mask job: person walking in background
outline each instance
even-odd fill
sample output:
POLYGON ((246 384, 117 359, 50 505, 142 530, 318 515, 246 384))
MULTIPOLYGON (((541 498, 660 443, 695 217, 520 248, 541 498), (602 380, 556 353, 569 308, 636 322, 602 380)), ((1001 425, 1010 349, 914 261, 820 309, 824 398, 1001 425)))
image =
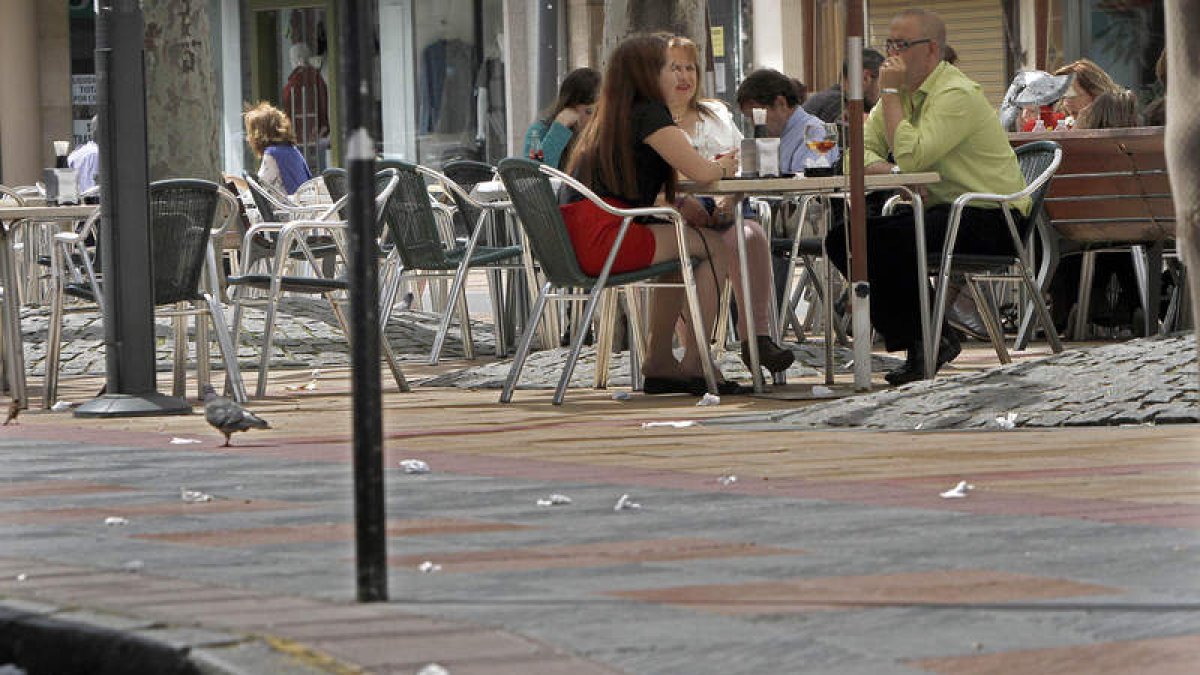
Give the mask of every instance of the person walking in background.
MULTIPOLYGON (((686 202, 675 200, 678 173, 698 182, 707 182, 734 175, 737 157, 731 154, 715 160, 702 157, 674 121, 666 103, 678 80, 668 57, 668 40, 661 35, 628 38, 612 51, 597 102, 595 119, 584 128, 567 163, 566 170, 608 202, 621 206, 639 207, 676 202, 690 223, 707 217, 707 212, 688 210, 686 202)), ((672 349, 676 323, 687 314, 682 288, 655 288, 650 298, 649 345, 643 365, 645 393, 704 393, 703 359, 707 357, 707 345, 697 345, 693 331, 685 332, 683 361, 676 360, 672 349)), ((590 275, 601 272, 623 219, 609 214, 573 190, 568 190, 560 207, 582 269, 590 275)), ((705 336, 710 335, 716 314, 720 279, 725 276, 727 250, 719 235, 709 230, 689 227, 685 236, 686 254, 702 261, 694 268, 705 336)), ((668 223, 653 221, 631 223, 616 255, 611 273, 641 269, 656 263, 680 258, 675 228, 668 223)), ((742 393, 737 383, 721 382, 721 393, 742 393)))
MULTIPOLYGON (((910 8, 897 15, 890 24, 887 45, 888 57, 880 67, 880 100, 864 128, 864 166, 867 173, 936 171, 942 181, 929 186, 925 204, 925 246, 940 251, 947 230, 951 204, 961 194, 971 192, 1010 194, 1024 189, 1025 181, 1004 129, 980 86, 942 58, 946 35, 945 25, 935 12, 910 8)), ((889 384, 898 385, 924 378, 925 366, 919 317, 919 294, 931 292, 927 282, 917 279, 913 213, 868 218, 868 276, 871 287, 871 319, 889 351, 908 350, 905 365, 885 375, 889 384)), ((955 249, 956 253, 1015 255, 1005 216, 998 206, 981 204, 965 207, 955 249)), ((827 233, 826 244, 830 259, 845 274, 849 274, 845 224, 838 223, 827 233)), ((961 349, 956 330, 945 330, 937 352, 937 368, 956 357, 961 349)), ((1012 216, 1026 228, 1030 199, 1014 202, 1012 216)))
POLYGON ((265 185, 287 195, 293 194, 299 186, 312 177, 308 164, 295 146, 296 140, 287 116, 280 110, 266 102, 261 102, 243 113, 247 141, 256 156, 261 158, 257 174, 260 181, 265 185))
POLYGON ((538 160, 556 168, 560 168, 576 135, 592 118, 597 95, 600 85, 600 73, 584 66, 569 73, 561 84, 557 99, 541 118, 535 121, 528 127, 524 142, 523 156, 538 160))
POLYGON ((88 125, 88 141, 71 152, 67 159, 67 166, 76 170, 78 179, 78 188, 81 193, 96 186, 98 181, 98 158, 99 150, 95 138, 98 127, 98 116, 93 116, 88 125))
MULTIPOLYGON (((666 101, 674 121, 689 137, 693 146, 706 160, 737 153, 742 136, 724 102, 712 99, 702 99, 699 78, 699 50, 695 43, 686 37, 676 36, 669 41, 669 59, 677 81, 666 101)), ((743 219, 743 229, 749 264, 751 295, 754 301, 750 306, 753 317, 753 335, 757 342, 761 364, 772 372, 784 372, 795 360, 793 352, 772 340, 770 328, 771 305, 775 297, 772 276, 770 241, 757 220, 743 219)), ((699 214, 702 208, 707 216, 694 225, 718 230, 729 251, 736 250, 737 232, 733 229, 734 209, 741 207, 731 195, 717 200, 684 196, 683 200, 690 203, 686 212, 699 214)), ((746 307, 741 281, 740 267, 735 256, 730 255, 727 271, 739 307, 746 307)), ((743 362, 750 368, 749 347, 750 332, 743 326, 742 312, 737 312, 736 320, 743 362)))

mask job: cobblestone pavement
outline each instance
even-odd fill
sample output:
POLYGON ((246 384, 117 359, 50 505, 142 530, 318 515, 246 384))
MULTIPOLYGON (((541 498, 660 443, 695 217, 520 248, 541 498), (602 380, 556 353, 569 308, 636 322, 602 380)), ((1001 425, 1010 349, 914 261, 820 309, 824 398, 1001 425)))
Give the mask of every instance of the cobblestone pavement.
MULTIPOLYGON (((272 367, 299 367, 310 368, 347 366, 350 361, 346 341, 328 305, 322 301, 305 298, 289 298, 280 303, 273 342, 272 367)), ((62 375, 104 375, 103 324, 94 312, 66 314, 61 361, 62 375)), ((385 332, 390 344, 400 357, 422 359, 429 353, 437 327, 437 316, 426 312, 397 312, 385 332)), ((32 375, 44 375, 49 310, 45 308, 23 309, 22 322, 27 368, 32 375)), ((264 327, 262 311, 251 309, 245 314, 238 350, 239 364, 245 368, 257 368, 261 335, 264 327)), ((170 370, 172 355, 172 329, 168 320, 157 320, 155 326, 158 351, 156 361, 160 371, 170 370)), ((486 354, 495 350, 490 323, 472 321, 473 335, 477 352, 486 354)), ((461 332, 453 327, 443 352, 445 359, 462 358, 461 332)), ((214 336, 211 351, 214 365, 219 364, 220 358, 214 336)), ((195 333, 189 329, 189 346, 195 333)))
POLYGON ((1200 421, 1196 341, 1191 335, 1143 339, 1085 349, 1075 349, 1042 359, 1000 367, 983 372, 940 377, 864 396, 814 405, 797 410, 734 418, 729 422, 776 429, 844 427, 902 430, 924 430, 957 428, 994 429, 1006 426, 1010 415, 1014 427, 1046 427, 1184 423, 1200 421))
MULTIPOLYGON (((787 411, 730 418, 729 423, 776 428, 846 427, 884 429, 998 428, 1001 416, 1016 415, 1011 422, 1018 427, 1185 423, 1200 421, 1200 395, 1197 390, 1195 337, 1187 335, 1077 348, 1055 355, 976 373, 944 374, 932 381, 787 411)), ((345 341, 327 305, 314 299, 285 299, 280 308, 271 367, 326 368, 350 364, 345 341)), ((105 367, 101 324, 94 314, 69 314, 64 330, 63 375, 102 375, 105 367)), ((397 312, 387 326, 388 340, 400 358, 423 362, 430 348, 437 325, 436 316, 424 311, 397 312)), ((499 388, 508 372, 509 360, 486 362, 419 381, 421 387, 499 388)), ((521 376, 521 389, 551 389, 558 381, 566 347, 532 353, 521 376)), ((47 310, 32 309, 23 316, 28 368, 35 376, 44 373, 47 310)), ((248 311, 239 343, 239 363, 246 369, 256 368, 263 313, 248 311)), ((787 373, 793 379, 816 376, 824 358, 822 343, 812 341, 793 346, 798 361, 787 373)), ((164 321, 156 324, 159 369, 168 370, 171 362, 171 327, 164 321)), ((595 353, 586 347, 572 378, 572 387, 588 387, 593 379, 595 353)), ((494 338, 490 323, 472 322, 477 352, 488 356, 494 351, 494 338)), ((746 380, 750 375, 735 352, 725 352, 717 363, 727 377, 746 380)), ((628 386, 627 353, 614 355, 610 367, 611 386, 628 386)), ((454 327, 443 351, 446 359, 462 358, 461 332, 454 327)), ((837 346, 834 357, 839 374, 852 371, 852 351, 837 346)), ((900 359, 876 353, 871 367, 876 373, 898 367, 900 359)))
MULTIPOLYGON (((349 365, 349 355, 345 340, 328 306, 322 301, 305 298, 289 298, 280 305, 273 346, 272 367, 329 368, 349 365)), ((63 375, 104 375, 103 328, 95 313, 67 314, 63 333, 62 368, 63 375)), ((438 324, 437 316, 427 311, 395 312, 385 334, 398 357, 421 360, 429 353, 438 324)), ((508 372, 509 360, 468 368, 421 382, 425 386, 455 386, 469 388, 499 388, 508 372)), ((23 314, 26 363, 31 373, 43 376, 48 309, 27 309, 23 314)), ((522 388, 552 388, 557 382, 567 347, 532 353, 522 374, 522 388)), ((239 364, 247 368, 256 368, 264 317, 260 311, 252 310, 245 316, 239 342, 239 364)), ((809 342, 794 346, 798 361, 788 374, 793 377, 815 375, 824 362, 823 344, 809 342)), ((157 360, 159 370, 169 371, 172 357, 172 328, 167 320, 156 322, 157 360)), ((494 353, 495 345, 492 323, 472 320, 472 332, 477 353, 487 355, 494 353)), ((586 346, 571 386, 590 386, 594 368, 594 350, 586 346)), ((719 366, 731 378, 750 378, 738 355, 726 353, 719 366)), ((628 386, 627 353, 614 355, 611 367, 613 385, 628 386)), ((452 327, 442 355, 446 359, 463 358, 461 331, 452 327)), ((835 364, 839 373, 852 372, 852 351, 843 347, 835 347, 835 364)), ((893 357, 873 355, 873 369, 878 373, 898 366, 901 361, 893 357)), ((220 360, 215 341, 212 350, 215 365, 220 360)), ((195 334, 189 330, 189 341, 195 334)))

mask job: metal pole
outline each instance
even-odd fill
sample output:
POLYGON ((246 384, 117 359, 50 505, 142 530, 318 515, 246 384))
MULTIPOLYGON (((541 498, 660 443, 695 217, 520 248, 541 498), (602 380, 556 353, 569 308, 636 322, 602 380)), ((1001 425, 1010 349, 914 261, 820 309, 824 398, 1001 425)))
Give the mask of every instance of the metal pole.
POLYGON ((353 461, 355 496, 357 597, 360 602, 379 602, 388 600, 381 406, 380 338, 378 308, 378 281, 376 243, 373 234, 375 215, 374 190, 375 155, 369 115, 374 108, 370 68, 374 45, 371 3, 364 0, 345 0, 342 21, 342 101, 348 138, 346 158, 349 186, 349 267, 352 361, 353 461))
POLYGON ((850 222, 852 261, 851 272, 852 294, 852 318, 854 330, 854 385, 856 391, 868 391, 871 387, 871 367, 870 286, 868 277, 866 213, 865 197, 863 117, 864 109, 862 85, 863 15, 863 3, 853 1, 848 3, 846 53, 847 57, 848 119, 850 162, 849 166, 850 222))
POLYGON ((557 98, 558 86, 558 60, 559 6, 562 0, 544 0, 538 3, 537 20, 538 43, 536 52, 537 66, 536 78, 537 96, 536 108, 540 110, 552 103, 557 98))
POLYGON ((185 401, 156 392, 153 279, 149 205, 144 56, 144 21, 139 0, 101 0, 97 4, 96 52, 101 202, 100 252, 105 278, 103 282, 107 393, 82 405, 73 412, 76 417, 144 416, 191 413, 191 407, 185 401))

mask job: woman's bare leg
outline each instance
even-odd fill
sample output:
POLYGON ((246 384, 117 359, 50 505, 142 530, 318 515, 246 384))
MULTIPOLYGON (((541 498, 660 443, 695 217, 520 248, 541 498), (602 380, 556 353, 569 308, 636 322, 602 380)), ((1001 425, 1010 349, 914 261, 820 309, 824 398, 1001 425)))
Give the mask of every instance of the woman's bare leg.
POLYGON ((760 224, 753 220, 744 220, 744 232, 751 294, 755 302, 747 304, 742 296, 740 267, 736 254, 736 230, 731 226, 720 235, 729 252, 728 274, 739 309, 735 318, 740 340, 746 341, 752 335, 770 335, 770 308, 775 299, 770 244, 765 232, 760 224), (752 312, 753 331, 743 330, 743 309, 749 305, 752 312))
MULTIPOLYGON (((672 349, 675 323, 682 316, 686 316, 686 299, 683 289, 655 289, 652 293, 649 324, 650 336, 648 351, 644 362, 643 373, 648 376, 682 377, 696 377, 702 374, 702 360, 705 354, 696 343, 693 331, 686 331, 684 342, 685 353, 682 363, 675 361, 672 349)), ((705 334, 710 335, 715 317, 719 293, 718 281, 712 270, 725 270, 727 257, 724 244, 715 233, 689 228, 685 234, 689 255, 706 259, 694 269, 705 334)), ((674 227, 669 225, 650 225, 656 240, 655 263, 678 258, 678 244, 674 227)))

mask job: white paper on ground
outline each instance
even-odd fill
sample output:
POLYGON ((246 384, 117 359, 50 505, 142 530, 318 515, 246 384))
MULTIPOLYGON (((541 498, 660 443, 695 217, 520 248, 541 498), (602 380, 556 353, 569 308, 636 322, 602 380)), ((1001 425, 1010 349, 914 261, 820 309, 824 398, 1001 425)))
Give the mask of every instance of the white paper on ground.
POLYGON ((956 486, 944 492, 940 493, 940 497, 945 499, 962 498, 967 497, 970 490, 974 489, 973 485, 967 483, 967 481, 960 481, 956 486))
POLYGON ((656 428, 684 428, 694 426, 697 422, 694 420, 684 420, 680 421, 647 422, 642 424, 641 428, 645 429, 656 428))
POLYGON ((631 510, 640 509, 642 504, 633 502, 628 494, 622 494, 614 506, 614 511, 631 510))
POLYGON ((705 392, 700 400, 695 404, 698 406, 711 406, 720 405, 721 401, 720 396, 705 392))
POLYGON ((547 497, 537 500, 537 505, 542 506, 555 506, 568 505, 572 503, 572 501, 568 496, 560 494, 552 494, 547 497))
POLYGON ((406 474, 425 474, 430 472, 430 468, 428 464, 422 460, 416 459, 406 459, 399 462, 406 474))

